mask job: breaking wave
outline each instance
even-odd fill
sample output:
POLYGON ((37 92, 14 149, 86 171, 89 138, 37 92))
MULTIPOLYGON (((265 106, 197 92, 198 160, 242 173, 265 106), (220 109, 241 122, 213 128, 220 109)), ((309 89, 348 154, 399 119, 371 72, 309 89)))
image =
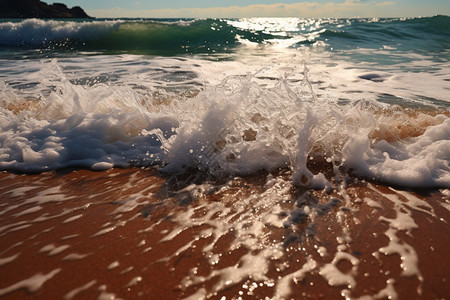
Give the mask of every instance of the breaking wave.
POLYGON ((182 19, 107 20, 85 21, 81 22, 31 19, 19 21, 0 22, 0 46, 52 50, 85 51, 107 53, 122 53, 168 55, 207 53, 226 53, 247 42, 259 44, 278 43, 283 40, 283 44, 292 47, 298 47, 319 42, 329 43, 333 49, 347 49, 356 45, 363 48, 379 48, 383 46, 394 46, 413 51, 441 51, 449 48, 449 35, 448 26, 450 18, 444 15, 426 18, 396 19, 306 19, 292 18, 281 28, 276 18, 186 20, 182 19))

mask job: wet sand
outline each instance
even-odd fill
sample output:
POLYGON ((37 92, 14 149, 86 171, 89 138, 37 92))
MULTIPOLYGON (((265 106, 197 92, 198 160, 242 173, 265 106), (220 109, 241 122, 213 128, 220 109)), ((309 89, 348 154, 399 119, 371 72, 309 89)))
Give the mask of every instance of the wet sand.
POLYGON ((281 174, 271 175, 263 174, 249 178, 234 178, 224 185, 195 185, 184 178, 166 178, 149 169, 130 168, 96 172, 85 170, 65 170, 34 175, 0 173, 0 299, 180 299, 185 298, 242 299, 336 299, 369 297, 363 299, 447 299, 450 294, 450 260, 448 254, 450 242, 450 203, 448 190, 439 190, 407 192, 372 183, 354 181, 338 191, 304 191, 289 186, 281 174))

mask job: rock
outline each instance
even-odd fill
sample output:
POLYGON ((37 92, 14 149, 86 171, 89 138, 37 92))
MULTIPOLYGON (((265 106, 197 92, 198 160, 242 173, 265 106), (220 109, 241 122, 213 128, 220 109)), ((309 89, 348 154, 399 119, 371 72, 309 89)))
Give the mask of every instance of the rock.
POLYGON ((93 18, 86 14, 82 8, 78 6, 72 8, 68 8, 65 4, 59 3, 55 3, 50 5, 39 0, 0 0, 0 18, 93 18))

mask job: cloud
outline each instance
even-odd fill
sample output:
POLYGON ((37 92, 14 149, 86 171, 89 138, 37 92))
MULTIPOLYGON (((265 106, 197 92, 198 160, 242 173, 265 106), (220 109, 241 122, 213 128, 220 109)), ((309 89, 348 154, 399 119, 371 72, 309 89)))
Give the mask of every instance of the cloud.
POLYGON ((382 1, 352 0, 347 0, 343 3, 332 3, 304 2, 289 4, 284 3, 270 4, 259 4, 244 6, 214 7, 212 8, 190 8, 168 9, 146 10, 128 10, 117 7, 103 10, 94 10, 88 11, 93 15, 99 17, 126 17, 173 18, 185 17, 188 18, 206 18, 210 17, 223 18, 262 17, 294 17, 309 18, 332 17, 395 17, 425 15, 423 9, 416 11, 410 9, 406 9, 396 6, 395 2, 387 0, 382 1))

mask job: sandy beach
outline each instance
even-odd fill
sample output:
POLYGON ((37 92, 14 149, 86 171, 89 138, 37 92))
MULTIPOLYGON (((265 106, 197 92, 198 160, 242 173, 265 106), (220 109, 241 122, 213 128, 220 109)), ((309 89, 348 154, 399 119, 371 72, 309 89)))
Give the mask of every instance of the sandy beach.
POLYGON ((355 180, 339 193, 320 191, 302 191, 289 185, 283 174, 261 174, 248 178, 235 178, 224 184, 195 185, 186 178, 167 178, 148 168, 114 169, 107 171, 65 170, 29 175, 0 172, 0 299, 17 299, 195 299, 339 299, 445 299, 450 295, 448 250, 450 229, 449 190, 426 190, 411 192, 355 180))

